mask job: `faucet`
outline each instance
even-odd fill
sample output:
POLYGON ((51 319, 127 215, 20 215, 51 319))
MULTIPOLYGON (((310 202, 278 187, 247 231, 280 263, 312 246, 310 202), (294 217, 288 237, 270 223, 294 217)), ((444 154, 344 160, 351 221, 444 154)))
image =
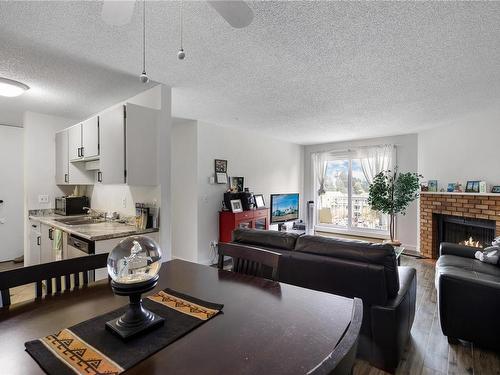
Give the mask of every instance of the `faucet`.
POLYGON ((99 219, 105 217, 105 214, 102 213, 95 209, 93 209, 89 207, 83 207, 83 210, 87 210, 87 214, 93 219, 99 219))

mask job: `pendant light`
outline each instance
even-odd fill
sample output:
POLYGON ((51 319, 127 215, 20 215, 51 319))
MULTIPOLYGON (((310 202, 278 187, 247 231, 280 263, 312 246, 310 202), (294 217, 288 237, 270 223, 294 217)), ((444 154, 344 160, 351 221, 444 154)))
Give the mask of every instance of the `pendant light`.
POLYGON ((145 35, 146 29, 146 8, 145 3, 146 5, 146 0, 143 0, 143 52, 143 69, 142 73, 140 77, 141 82, 145 84, 149 82, 149 78, 146 72, 145 66, 146 64, 146 39, 145 35))
POLYGON ((183 60, 184 59, 186 55, 183 49, 183 1, 181 0, 180 3, 180 48, 177 55, 179 60, 183 60))

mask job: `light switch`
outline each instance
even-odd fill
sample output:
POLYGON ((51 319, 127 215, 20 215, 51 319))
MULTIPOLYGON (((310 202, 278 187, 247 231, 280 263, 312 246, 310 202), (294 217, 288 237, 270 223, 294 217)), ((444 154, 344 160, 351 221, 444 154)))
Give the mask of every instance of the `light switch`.
POLYGON ((39 195, 38 198, 38 202, 41 203, 49 203, 49 196, 47 195, 39 195))

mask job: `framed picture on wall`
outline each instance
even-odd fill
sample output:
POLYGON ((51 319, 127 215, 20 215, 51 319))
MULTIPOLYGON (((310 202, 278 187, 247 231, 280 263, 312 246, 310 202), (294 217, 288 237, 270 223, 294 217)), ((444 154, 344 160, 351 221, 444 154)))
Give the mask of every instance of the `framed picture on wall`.
POLYGON ((217 184, 227 184, 228 178, 226 173, 219 172, 217 173, 216 174, 216 180, 217 184))
POLYGON ((217 159, 215 159, 215 173, 222 173, 227 174, 227 160, 217 159))
POLYGON ((240 199, 235 199, 237 200, 231 200, 230 202, 231 206, 231 210, 234 214, 235 213, 243 212, 242 204, 240 199))

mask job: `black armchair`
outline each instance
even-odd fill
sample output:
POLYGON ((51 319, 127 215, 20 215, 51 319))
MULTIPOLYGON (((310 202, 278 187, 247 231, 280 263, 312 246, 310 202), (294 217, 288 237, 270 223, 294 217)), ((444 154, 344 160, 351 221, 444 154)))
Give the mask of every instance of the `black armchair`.
POLYGON ((474 258, 475 249, 455 244, 442 243, 440 247, 440 257, 436 265, 436 277, 435 281, 438 297, 439 315, 443 334, 447 336, 449 341, 453 342, 457 339, 467 340, 481 346, 499 348, 500 326, 497 321, 500 310, 500 267, 482 262, 474 258))

